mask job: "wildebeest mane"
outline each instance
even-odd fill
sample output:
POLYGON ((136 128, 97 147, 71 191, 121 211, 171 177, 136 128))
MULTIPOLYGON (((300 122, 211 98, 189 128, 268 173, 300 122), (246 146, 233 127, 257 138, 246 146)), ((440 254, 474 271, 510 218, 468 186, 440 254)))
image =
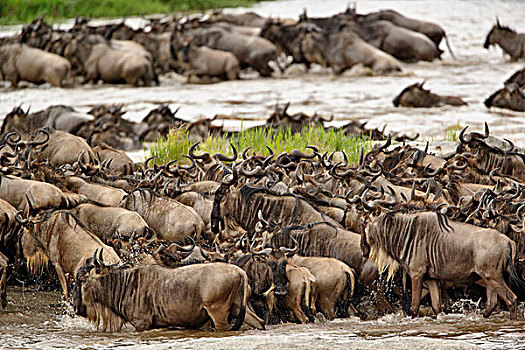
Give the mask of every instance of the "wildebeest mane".
POLYGON ((307 198, 289 193, 290 194, 282 194, 276 193, 265 187, 252 187, 245 184, 240 190, 241 195, 241 199, 243 204, 247 204, 251 197, 256 194, 259 193, 267 194, 272 196, 284 198, 285 197, 292 198, 296 198, 296 203, 302 200, 312 205, 312 208, 325 217, 325 215, 315 204, 310 202, 307 198))
POLYGON ((498 23, 498 24, 494 26, 496 28, 500 30, 514 34, 518 33, 513 29, 508 26, 502 25, 498 23))
POLYGON ((442 226, 443 215, 441 213, 425 212, 413 213, 407 214, 398 212, 382 213, 368 228, 367 239, 369 243, 372 238, 375 243, 371 247, 369 259, 377 266, 380 273, 385 272, 388 268, 388 278, 391 279, 401 264, 409 265, 412 260, 416 258, 417 254, 427 254, 418 247, 436 244, 436 242, 444 233, 442 226))

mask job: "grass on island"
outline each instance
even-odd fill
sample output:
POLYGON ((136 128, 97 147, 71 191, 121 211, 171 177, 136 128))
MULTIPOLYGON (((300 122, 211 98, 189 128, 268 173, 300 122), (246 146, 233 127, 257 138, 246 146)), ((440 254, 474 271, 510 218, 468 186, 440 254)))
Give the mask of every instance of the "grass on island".
POLYGON ((119 17, 154 14, 170 14, 174 12, 193 12, 211 9, 229 7, 250 6, 254 4, 257 0, 0 0, 0 25, 27 23, 31 21, 41 14, 46 16, 46 19, 51 22, 68 18, 73 18, 78 15, 95 18, 106 17, 119 17))
MULTIPOLYGON (((239 158, 244 149, 251 146, 250 152, 265 156, 269 154, 266 146, 270 147, 276 155, 296 149, 311 154, 311 150, 306 149, 307 145, 317 146, 321 153, 335 151, 339 152, 344 150, 348 156, 350 164, 357 164, 362 147, 366 153, 371 150, 372 144, 367 136, 345 136, 341 130, 317 128, 305 126, 300 133, 292 134, 291 129, 280 129, 276 133, 263 127, 246 129, 241 131, 230 138, 225 135, 219 136, 210 136, 200 144, 196 151, 197 155, 206 152, 211 154, 221 153, 230 157, 233 153, 229 143, 235 146, 239 153, 239 158)), ((182 127, 171 131, 167 138, 160 137, 150 150, 150 156, 155 156, 154 164, 165 164, 174 159, 184 162, 188 160, 182 156, 188 154, 189 147, 193 144, 188 140, 188 131, 182 127)))

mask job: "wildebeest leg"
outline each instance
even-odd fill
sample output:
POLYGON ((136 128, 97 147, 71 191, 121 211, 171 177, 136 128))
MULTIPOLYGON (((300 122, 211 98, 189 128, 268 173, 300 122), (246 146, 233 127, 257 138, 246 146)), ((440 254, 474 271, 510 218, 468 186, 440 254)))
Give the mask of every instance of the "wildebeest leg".
POLYGON ((245 321, 245 323, 252 327, 261 330, 265 330, 264 321, 260 318, 252 311, 250 306, 248 306, 246 310, 245 321))
POLYGON ((442 300, 441 299, 441 287, 439 281, 435 280, 428 280, 430 281, 426 281, 426 283, 429 289, 431 299, 432 307, 436 315, 436 316, 440 314, 442 310, 441 305, 442 300))
POLYGON ((334 320, 335 318, 335 314, 334 310, 335 306, 335 302, 331 300, 330 301, 331 297, 324 296, 320 298, 319 302, 320 308, 322 312, 328 320, 334 320))
POLYGON ((411 310, 412 318, 416 318, 419 314, 419 310, 421 298, 422 288, 422 276, 411 276, 412 284, 412 293, 411 310))
POLYGON ((230 329, 229 323, 228 322, 228 318, 230 306, 229 303, 217 303, 210 305, 203 306, 212 320, 216 331, 226 331, 230 329))
POLYGON ((510 312, 510 320, 516 320, 517 316, 516 314, 517 308, 517 297, 510 289, 502 279, 498 280, 492 279, 485 279, 487 288, 492 288, 502 300, 506 303, 509 308, 510 312))
POLYGON ((498 299, 497 294, 491 287, 487 286, 486 288, 487 300, 485 312, 483 313, 483 317, 486 318, 490 317, 490 316, 496 307, 497 305, 497 301, 498 299))
POLYGON ((151 326, 151 321, 149 320, 144 319, 144 320, 137 321, 133 323, 133 325, 136 331, 140 332, 142 331, 149 330, 151 326))
POLYGON ((308 323, 308 319, 304 313, 301 308, 301 302, 302 296, 300 293, 296 293, 298 294, 293 298, 289 296, 289 293, 286 297, 286 304, 292 311, 297 319, 302 323, 308 323))
POLYGON ((54 264, 57 275, 62 288, 66 304, 67 303, 69 303, 68 292, 67 282, 66 279, 65 274, 63 270, 58 264, 54 264))

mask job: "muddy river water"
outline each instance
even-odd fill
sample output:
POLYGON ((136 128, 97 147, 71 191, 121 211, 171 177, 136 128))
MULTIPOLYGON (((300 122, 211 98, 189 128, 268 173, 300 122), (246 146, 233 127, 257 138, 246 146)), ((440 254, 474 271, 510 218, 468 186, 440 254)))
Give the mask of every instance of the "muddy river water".
MULTIPOLYGON (((262 124, 276 103, 291 102, 290 111, 334 115, 334 123, 340 124, 349 119, 367 120, 372 128, 387 125, 387 130, 403 131, 412 134, 420 133, 426 139, 441 139, 445 129, 458 123, 480 129, 484 121, 488 122, 494 135, 511 139, 519 146, 525 146, 525 114, 499 110, 487 110, 483 104, 484 99, 501 86, 504 80, 525 63, 510 63, 499 49, 484 50, 482 44, 496 17, 521 32, 525 32, 525 2, 519 0, 441 1, 372 1, 358 2, 358 12, 366 12, 389 7, 412 17, 433 21, 443 26, 447 32, 458 60, 445 53, 442 60, 429 63, 403 64, 404 72, 395 76, 372 76, 363 69, 354 69, 337 78, 328 71, 317 68, 307 74, 299 67, 292 68, 285 76, 262 79, 248 73, 243 80, 209 85, 189 85, 179 76, 163 76, 159 87, 139 88, 112 85, 80 86, 65 89, 31 85, 14 91, 5 84, 0 86, 0 116, 4 116, 15 105, 31 106, 33 112, 55 104, 71 105, 84 112, 94 104, 111 103, 125 104, 128 118, 138 121, 158 103, 167 103, 174 108, 181 106, 179 116, 185 119, 210 118, 217 113, 236 116, 245 120, 244 125, 262 124), (421 110, 393 107, 392 100, 406 85, 427 79, 426 86, 436 93, 458 95, 470 104, 461 108, 446 107, 421 110)), ((199 331, 159 330, 137 333, 128 328, 119 333, 107 334, 99 333, 85 320, 67 316, 59 292, 39 292, 25 288, 17 287, 8 289, 9 306, 0 313, 0 348, 67 348, 96 349, 108 348, 177 349, 311 348, 408 349, 468 349, 476 347, 491 349, 510 349, 525 348, 525 323, 521 309, 521 321, 508 321, 508 312, 501 312, 485 321, 471 301, 464 312, 441 316, 436 319, 428 317, 413 320, 401 315, 390 315, 374 321, 361 321, 356 318, 304 325, 288 324, 268 327, 267 331, 248 331, 221 334, 199 331)), ((261 2, 252 9, 263 15, 297 18, 305 7, 311 16, 325 16, 344 10, 347 2, 332 0, 261 2)), ((240 127, 239 123, 229 122, 226 127, 240 127)), ((1 28, 4 33, 18 28, 1 28)))

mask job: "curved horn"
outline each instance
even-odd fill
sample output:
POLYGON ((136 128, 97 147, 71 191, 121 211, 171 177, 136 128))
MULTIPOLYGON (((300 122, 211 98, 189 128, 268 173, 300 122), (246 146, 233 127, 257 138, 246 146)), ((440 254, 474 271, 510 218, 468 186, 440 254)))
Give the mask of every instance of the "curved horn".
POLYGON ((191 161, 191 165, 180 166, 180 169, 187 170, 193 170, 196 166, 195 160, 191 157, 187 155, 183 155, 183 156, 191 161))
POLYGON ((242 154, 242 158, 245 160, 247 160, 247 155, 248 149, 249 151, 252 147, 250 146, 246 148, 245 148, 242 154))
POLYGON ((144 163, 144 168, 147 169, 149 168, 149 162, 154 159, 156 158, 156 156, 152 156, 148 158, 147 158, 144 163))
POLYGON ((255 244, 255 240, 254 239, 250 245, 249 250, 249 252, 253 255, 267 255, 271 253, 272 252, 272 248, 266 248, 261 251, 257 252, 253 250, 253 248, 255 244))
POLYGON ((217 153, 212 156, 214 158, 221 161, 233 162, 237 160, 237 158, 238 154, 236 149, 231 142, 230 145, 233 150, 233 155, 232 157, 228 157, 220 153, 217 153))
POLYGON ((466 128, 463 128, 459 135, 459 139, 461 143, 466 143, 470 142, 471 138, 471 136, 470 135, 466 136, 469 138, 467 139, 466 139, 464 134, 468 126, 464 127, 466 128))
POLYGON ((299 249, 299 245, 297 241, 294 237, 291 237, 291 238, 294 243, 294 248, 292 248, 280 247, 279 250, 284 253, 297 253, 299 249))
POLYGON ((23 210, 18 210, 15 215, 15 219, 18 223, 22 225, 26 225, 29 221, 26 217, 26 219, 23 219, 22 216, 23 210))
POLYGON ((316 153, 315 152, 311 154, 306 154, 296 149, 295 149, 289 154, 295 157, 300 158, 312 159, 316 157, 316 153))
POLYGON ((44 134, 44 140, 40 141, 29 141, 28 144, 30 146, 36 146, 43 145, 49 142, 50 136, 49 132, 46 130, 42 129, 38 129, 35 133, 35 139, 36 137, 36 133, 39 132, 43 134, 44 134))
POLYGON ((207 156, 205 155, 210 155, 207 153, 205 153, 201 155, 197 155, 194 153, 196 148, 200 143, 201 142, 198 142, 194 144, 189 148, 189 156, 194 159, 203 159, 207 156))
POLYGON ((485 122, 484 125, 484 134, 479 138, 486 139, 489 135, 489 128, 487 122, 485 122))
POLYGON ((177 249, 183 252, 192 252, 194 249, 196 245, 194 239, 192 237, 188 237, 191 241, 191 246, 190 248, 186 248, 181 246, 176 243, 173 243, 173 245, 177 247, 177 249))

